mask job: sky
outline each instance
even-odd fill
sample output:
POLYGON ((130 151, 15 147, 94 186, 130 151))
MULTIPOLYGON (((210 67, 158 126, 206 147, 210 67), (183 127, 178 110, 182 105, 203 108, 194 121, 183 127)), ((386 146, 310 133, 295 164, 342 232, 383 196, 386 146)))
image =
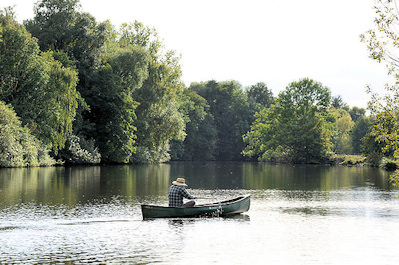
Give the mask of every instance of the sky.
MULTIPOLYGON (((192 82, 197 82, 213 80, 220 81, 237 80, 244 88, 263 81, 275 96, 292 82, 308 77, 328 87, 334 96, 340 95, 348 105, 366 108, 370 97, 366 92, 366 85, 370 85, 374 90, 382 95, 384 85, 388 80, 387 71, 384 65, 371 60, 365 44, 360 42, 360 35, 373 27, 375 12, 373 8, 374 0, 204 0, 80 0, 82 10, 91 14, 99 21, 109 20, 116 28, 122 23, 140 21, 145 25, 156 29, 167 49, 176 51, 181 55, 182 79, 187 86, 192 82)), ((0 0, 0 7, 15 6, 17 21, 34 18, 33 7, 37 0, 0 0)))

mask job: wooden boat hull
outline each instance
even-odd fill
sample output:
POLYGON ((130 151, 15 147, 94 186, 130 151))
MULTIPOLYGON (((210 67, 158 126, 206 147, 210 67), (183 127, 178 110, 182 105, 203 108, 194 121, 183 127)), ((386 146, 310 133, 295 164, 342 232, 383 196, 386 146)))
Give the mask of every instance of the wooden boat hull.
POLYGON ((142 211, 143 219, 154 218, 164 218, 183 217, 187 217, 218 216, 223 216, 237 214, 245 212, 249 210, 250 206, 250 195, 245 195, 229 200, 214 203, 198 205, 190 208, 181 208, 169 207, 150 205, 141 205, 142 211))

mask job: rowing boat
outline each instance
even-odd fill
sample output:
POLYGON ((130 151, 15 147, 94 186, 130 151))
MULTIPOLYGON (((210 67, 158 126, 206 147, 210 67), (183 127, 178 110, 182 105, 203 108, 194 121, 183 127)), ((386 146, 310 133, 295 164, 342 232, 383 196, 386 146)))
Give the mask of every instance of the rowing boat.
POLYGON ((147 205, 141 205, 143 219, 154 218, 161 218, 184 217, 204 217, 209 216, 213 217, 224 216, 242 213, 248 211, 250 207, 250 195, 245 195, 232 199, 214 203, 195 205, 194 207, 186 208, 167 207, 163 206, 147 205))
POLYGON ((250 195, 246 195, 244 196, 240 196, 236 198, 224 201, 206 204, 196 205, 194 207, 186 208, 181 208, 150 205, 141 205, 142 211, 143 219, 154 218, 161 218, 184 217, 204 217, 209 216, 213 217, 224 216, 242 213, 248 211, 250 207, 250 195))

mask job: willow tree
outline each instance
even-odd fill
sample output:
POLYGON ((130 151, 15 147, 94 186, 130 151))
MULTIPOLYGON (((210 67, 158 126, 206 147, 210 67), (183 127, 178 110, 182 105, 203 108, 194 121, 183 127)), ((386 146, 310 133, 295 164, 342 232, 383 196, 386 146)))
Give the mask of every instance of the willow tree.
MULTIPOLYGON (((379 62, 383 62, 386 64, 388 75, 392 76, 396 81, 392 84, 387 84, 385 87, 387 93, 383 96, 373 93, 370 87, 371 99, 369 103, 369 109, 371 113, 375 118, 370 134, 375 141, 379 143, 374 146, 382 146, 380 152, 393 154, 394 158, 399 159, 399 86, 398 88, 399 80, 399 33, 397 29, 399 25, 399 13, 398 6, 395 0, 376 0, 375 3, 376 18, 374 27, 361 36, 363 42, 367 44, 371 58, 379 62)), ((392 178, 399 186, 399 171, 396 171, 392 178)))
POLYGON ((16 113, 21 119, 23 125, 27 125, 30 129, 42 142, 46 144, 55 152, 63 148, 66 140, 67 134, 72 131, 72 123, 76 114, 77 102, 79 95, 76 90, 77 78, 77 74, 75 70, 64 66, 58 61, 54 59, 52 52, 40 52, 37 40, 30 35, 22 25, 15 21, 11 10, 7 10, 0 13, 0 27, 1 31, 0 40, 0 100, 12 105, 16 113))
MULTIPOLYGON (((61 63, 65 67, 73 69, 78 72, 78 78, 76 88, 79 93, 78 102, 78 107, 73 124, 73 130, 72 134, 67 135, 68 139, 67 144, 76 140, 82 144, 83 152, 88 151, 82 143, 88 143, 88 146, 94 146, 93 136, 94 125, 90 120, 90 107, 87 103, 87 98, 92 92, 91 90, 99 75, 99 71, 102 66, 102 58, 106 41, 110 40, 111 28, 108 22, 98 23, 92 15, 81 11, 80 0, 38 0, 34 7, 34 18, 23 22, 26 28, 38 41, 40 49, 44 52, 51 51, 55 59, 61 63), (75 139, 77 134, 79 139, 75 139)), ((78 152, 70 155, 68 150, 75 150, 74 146, 68 145, 60 154, 62 158, 79 156, 78 152)), ((99 159, 89 160, 84 163, 94 163, 99 159)), ((93 156, 97 157, 98 153, 93 156)))
POLYGON ((139 104, 132 96, 135 90, 141 87, 148 74, 147 68, 148 64, 148 54, 144 50, 137 47, 131 47, 122 49, 117 48, 107 54, 104 64, 100 69, 97 78, 87 95, 86 100, 90 107, 90 112, 86 115, 94 126, 92 137, 96 140, 101 152, 103 161, 108 162, 127 163, 131 157, 136 151, 135 142, 136 138, 136 129, 135 124, 137 117, 135 111, 139 104))
POLYGON ((40 141, 34 136, 26 126, 23 126, 19 118, 11 106, 0 101, 0 167, 13 167, 36 166, 46 166, 55 164, 55 161, 48 156, 48 151, 44 149, 40 141))
POLYGON ((46 51, 51 50, 55 52, 61 51, 67 54, 72 62, 73 61, 79 72, 79 80, 78 89, 84 96, 85 90, 89 88, 93 77, 92 75, 101 63, 101 58, 105 43, 110 37, 110 27, 108 22, 98 23, 93 16, 85 12, 81 12, 80 0, 38 0, 34 7, 34 18, 30 20, 25 21, 25 26, 32 35, 37 38, 41 50, 46 51))
POLYGON ((133 99, 139 103, 136 112, 137 117, 135 124, 137 131, 137 153, 132 157, 132 161, 149 163, 154 162, 161 162, 169 159, 169 144, 173 139, 178 140, 184 139, 185 135, 185 121, 183 115, 179 110, 182 103, 180 99, 184 89, 184 85, 181 80, 181 71, 179 63, 179 58, 174 51, 165 50, 159 37, 155 29, 145 26, 141 23, 136 21, 132 23, 122 25, 118 33, 117 41, 121 48, 132 46, 138 46, 149 53, 148 66, 148 76, 143 82, 142 86, 134 90, 132 94, 133 99))

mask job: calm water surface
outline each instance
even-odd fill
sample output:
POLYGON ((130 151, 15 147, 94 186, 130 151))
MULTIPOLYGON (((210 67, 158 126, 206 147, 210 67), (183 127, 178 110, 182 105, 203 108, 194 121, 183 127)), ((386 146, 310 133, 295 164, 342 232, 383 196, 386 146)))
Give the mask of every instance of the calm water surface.
POLYGON ((255 163, 196 163, 175 162, 159 165, 56 168, 0 169, 0 264, 46 264, 50 263, 69 264, 91 263, 106 264, 282 264, 396 264, 399 258, 399 200, 396 196, 399 191, 391 188, 388 173, 377 169, 357 167, 286 166, 255 163), (167 190, 171 182, 178 177, 185 177, 192 194, 203 197, 211 197, 210 202, 251 193, 251 209, 247 213, 228 218, 172 219, 142 220, 140 203, 167 205, 167 190))

